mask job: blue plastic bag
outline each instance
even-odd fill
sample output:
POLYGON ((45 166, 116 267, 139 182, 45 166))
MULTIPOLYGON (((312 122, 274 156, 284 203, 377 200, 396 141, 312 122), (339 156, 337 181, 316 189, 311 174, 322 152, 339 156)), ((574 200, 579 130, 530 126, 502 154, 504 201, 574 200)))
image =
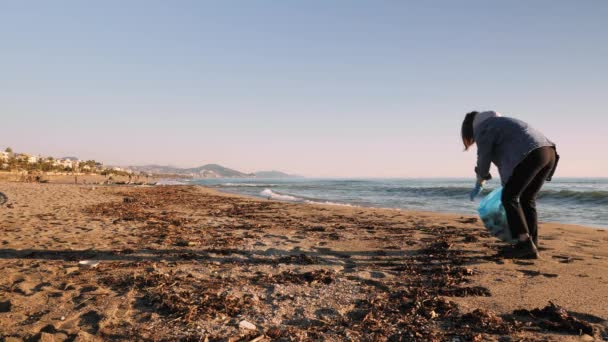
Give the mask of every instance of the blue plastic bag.
POLYGON ((508 224, 505 210, 503 206, 501 198, 502 196, 502 187, 499 187, 491 192, 491 193, 482 199, 478 208, 479 215, 485 226, 492 235, 503 241, 512 243, 515 239, 513 238, 510 230, 508 224))

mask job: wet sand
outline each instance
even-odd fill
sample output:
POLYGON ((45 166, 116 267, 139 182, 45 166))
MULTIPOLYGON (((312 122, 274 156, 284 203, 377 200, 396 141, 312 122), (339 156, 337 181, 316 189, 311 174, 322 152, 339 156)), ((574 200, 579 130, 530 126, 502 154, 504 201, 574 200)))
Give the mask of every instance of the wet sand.
POLYGON ((586 340, 607 338, 608 296, 608 231, 562 224, 543 224, 540 229, 542 260, 528 261, 506 260, 497 255, 503 245, 489 235, 473 217, 432 213, 283 203, 223 194, 201 187, 179 186, 142 187, 20 183, 0 181, 0 190, 9 198, 0 210, 0 340, 81 340, 202 340, 262 341, 279 340, 357 341, 394 340, 447 341, 490 340, 586 340), (561 320, 542 313, 520 311, 546 308, 550 302, 567 310, 561 320), (86 259, 94 265, 78 265, 86 259))

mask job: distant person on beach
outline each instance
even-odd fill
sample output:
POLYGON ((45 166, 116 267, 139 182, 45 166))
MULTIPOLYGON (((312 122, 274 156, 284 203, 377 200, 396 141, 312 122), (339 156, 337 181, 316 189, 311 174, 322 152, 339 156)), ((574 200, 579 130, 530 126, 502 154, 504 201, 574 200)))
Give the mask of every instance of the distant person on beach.
POLYGON ((536 206, 536 198, 545 181, 550 181, 555 171, 559 157, 556 151, 556 145, 541 133, 524 122, 513 118, 503 117, 498 113, 493 111, 479 112, 474 111, 467 114, 462 124, 461 136, 466 150, 476 143, 478 155, 476 170, 477 182, 470 196, 471 200, 475 199, 483 189, 484 183, 492 178, 489 172, 492 162, 497 166, 503 187, 502 202, 506 212, 507 220, 513 237, 519 240, 506 255, 515 258, 538 258, 538 222, 536 206))

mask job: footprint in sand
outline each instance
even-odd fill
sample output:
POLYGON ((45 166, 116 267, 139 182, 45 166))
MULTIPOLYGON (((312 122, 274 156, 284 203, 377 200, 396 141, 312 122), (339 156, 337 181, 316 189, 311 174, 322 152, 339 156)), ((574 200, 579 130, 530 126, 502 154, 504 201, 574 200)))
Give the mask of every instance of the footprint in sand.
POLYGON ((381 272, 371 271, 370 274, 371 277, 375 279, 382 279, 387 277, 385 273, 381 272))
POLYGON ((547 278, 558 278, 559 276, 560 275, 548 273, 541 273, 540 271, 524 270, 520 269, 518 271, 529 277, 534 277, 543 276, 547 278))
POLYGON ((558 262, 567 264, 568 263, 572 263, 575 261, 580 261, 584 260, 582 258, 566 256, 564 255, 553 255, 552 258, 558 260, 558 262))
POLYGON ((92 310, 80 316, 79 326, 84 330, 89 333, 95 335, 99 330, 99 323, 104 317, 97 312, 92 310))
POLYGON ((81 309, 85 307, 91 302, 91 303, 95 303, 97 300, 97 296, 91 294, 87 295, 88 293, 96 291, 99 288, 95 286, 85 286, 80 289, 79 294, 79 295, 73 298, 72 301, 75 305, 75 309, 77 310, 81 309))
POLYGON ((22 325, 29 325, 37 322, 40 321, 43 316, 47 315, 50 311, 51 310, 45 310, 37 312, 28 315, 28 316, 25 320, 20 323, 22 325))

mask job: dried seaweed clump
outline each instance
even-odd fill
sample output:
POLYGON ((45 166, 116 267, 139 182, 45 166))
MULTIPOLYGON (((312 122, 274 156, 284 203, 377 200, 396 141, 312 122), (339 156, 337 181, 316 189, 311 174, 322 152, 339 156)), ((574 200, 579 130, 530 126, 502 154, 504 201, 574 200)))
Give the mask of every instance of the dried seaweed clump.
POLYGON ((513 315, 530 317, 534 319, 533 323, 543 329, 551 331, 573 334, 577 334, 578 335, 582 333, 590 335, 594 334, 593 326, 589 323, 578 319, 569 314, 564 308, 549 301, 549 305, 542 309, 526 310, 515 310, 513 315))
POLYGON ((156 312, 162 315, 176 317, 188 323, 198 319, 211 319, 237 316, 242 313, 244 309, 253 306, 252 298, 244 296, 239 298, 228 291, 231 284, 216 280, 203 280, 190 277, 186 278, 167 273, 144 273, 135 275, 125 274, 118 276, 110 276, 100 279, 101 283, 112 288, 118 292, 125 292, 134 289, 138 291, 142 300, 146 305, 154 307, 156 312))
POLYGON ((286 283, 301 284, 307 284, 311 285, 316 284, 323 284, 328 285, 334 283, 336 279, 334 272, 326 270, 318 270, 302 273, 298 273, 288 270, 275 275, 270 274, 258 276, 256 281, 267 284, 282 284, 286 283))

